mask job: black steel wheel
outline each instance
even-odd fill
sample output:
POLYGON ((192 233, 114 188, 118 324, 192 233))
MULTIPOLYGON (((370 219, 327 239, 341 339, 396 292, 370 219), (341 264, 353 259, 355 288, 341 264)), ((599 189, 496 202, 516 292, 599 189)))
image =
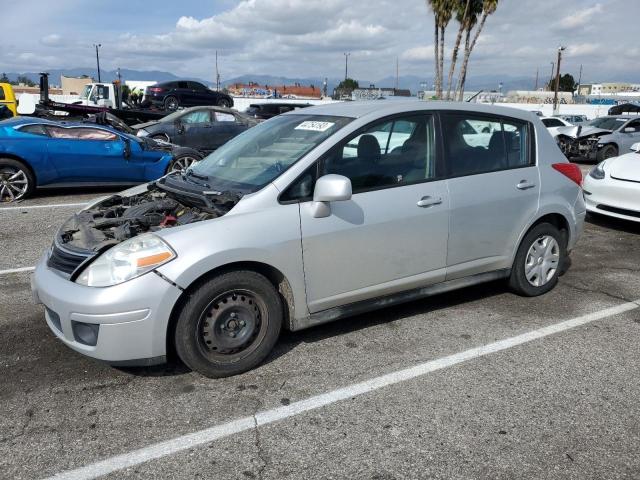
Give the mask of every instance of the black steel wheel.
POLYGON ((192 292, 180 312, 176 323, 175 338, 176 351, 183 362, 193 370, 211 378, 219 378, 242 373, 259 365, 274 347, 281 329, 283 313, 279 295, 270 281, 260 274, 250 271, 232 271, 215 277, 206 282, 192 292))

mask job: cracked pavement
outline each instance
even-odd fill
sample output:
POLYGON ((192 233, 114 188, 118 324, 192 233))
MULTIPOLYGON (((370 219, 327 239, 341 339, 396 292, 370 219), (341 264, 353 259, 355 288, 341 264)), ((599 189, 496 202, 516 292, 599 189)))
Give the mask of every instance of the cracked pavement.
MULTIPOLYGON (((258 426, 256 413, 384 374, 640 298, 640 224, 592 217, 572 257, 572 265, 553 292, 539 298, 522 298, 509 293, 502 283, 489 283, 295 333, 285 332, 270 359, 258 369, 233 378, 209 381, 178 364, 138 369, 113 368, 78 355, 57 341, 44 322, 42 308, 31 303, 28 274, 11 274, 0 277, 0 478, 23 479, 39 478, 242 417, 254 418, 255 427, 236 435, 107 475, 111 479, 157 478, 230 479, 315 479, 516 478, 563 479, 640 478, 640 309, 635 310, 461 364, 271 424, 258 426)), ((33 265, 70 209, 0 211, 3 223, 12 227, 0 243, 0 269, 33 265)), ((74 201, 75 195, 51 198, 51 202, 74 201)), ((48 200, 42 196, 28 202, 43 204, 48 200)))

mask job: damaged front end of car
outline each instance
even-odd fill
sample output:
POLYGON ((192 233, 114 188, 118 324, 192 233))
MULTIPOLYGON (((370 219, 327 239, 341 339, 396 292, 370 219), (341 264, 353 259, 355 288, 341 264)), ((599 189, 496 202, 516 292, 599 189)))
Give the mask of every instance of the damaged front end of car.
POLYGON ((556 140, 561 150, 568 159, 579 157, 593 159, 597 158, 598 144, 601 136, 612 134, 610 130, 593 127, 573 126, 558 129, 558 133, 556 140))
POLYGON ((144 233, 150 233, 221 217, 230 211, 240 199, 242 195, 232 192, 205 192, 194 190, 181 190, 167 184, 166 178, 185 176, 179 172, 147 185, 145 190, 139 193, 110 196, 73 215, 61 227, 55 237, 47 262, 48 266, 73 280, 93 259, 113 246, 144 233))

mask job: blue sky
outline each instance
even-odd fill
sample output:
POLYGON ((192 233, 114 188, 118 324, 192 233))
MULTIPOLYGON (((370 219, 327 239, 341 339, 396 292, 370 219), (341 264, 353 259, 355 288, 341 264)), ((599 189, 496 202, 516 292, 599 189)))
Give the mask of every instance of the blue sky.
MULTIPOLYGON (((0 71, 38 71, 47 69, 94 66, 93 43, 102 43, 101 60, 103 68, 160 69, 182 75, 213 79, 215 49, 220 50, 220 68, 223 79, 247 73, 284 75, 294 77, 321 76, 340 77, 344 70, 344 51, 351 51, 350 70, 356 78, 374 79, 395 74, 395 60, 399 57, 401 73, 430 77, 433 67, 433 19, 423 0, 370 0, 363 2, 348 0, 183 0, 176 2, 153 2, 138 0, 99 2, 80 0, 23 0, 13 3, 2 16, 0 71)), ((567 45, 563 70, 577 75, 580 64, 584 65, 584 80, 604 81, 618 79, 640 81, 636 68, 640 59, 640 51, 635 34, 640 2, 633 0, 501 0, 496 14, 490 18, 472 59, 471 76, 494 74, 532 77, 539 67, 541 79, 547 76, 558 45, 567 45)), ((447 33, 449 45, 455 36, 457 26, 453 22, 447 33)))

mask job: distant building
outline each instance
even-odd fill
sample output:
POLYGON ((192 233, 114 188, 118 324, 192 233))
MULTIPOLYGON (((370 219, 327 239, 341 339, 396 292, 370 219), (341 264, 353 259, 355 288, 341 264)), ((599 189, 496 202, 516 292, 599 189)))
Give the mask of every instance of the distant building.
POLYGON ((227 86, 228 91, 234 96, 265 98, 291 98, 314 99, 318 99, 322 97, 322 92, 319 86, 310 85, 306 86, 300 84, 288 85, 263 85, 252 82, 246 84, 238 83, 227 86))
POLYGON ((359 100, 376 99, 382 97, 393 97, 397 96, 402 97, 411 97, 411 91, 406 89, 384 88, 380 88, 373 86, 366 88, 358 88, 351 91, 351 100, 359 100))
POLYGON ((577 93, 584 96, 602 96, 622 94, 640 92, 640 85, 623 82, 610 82, 608 83, 596 83, 582 84, 580 85, 577 93))
POLYGON ((61 74, 61 87, 63 95, 80 95, 84 89, 84 87, 88 84, 94 83, 94 79, 88 76, 76 77, 67 77, 61 74))

